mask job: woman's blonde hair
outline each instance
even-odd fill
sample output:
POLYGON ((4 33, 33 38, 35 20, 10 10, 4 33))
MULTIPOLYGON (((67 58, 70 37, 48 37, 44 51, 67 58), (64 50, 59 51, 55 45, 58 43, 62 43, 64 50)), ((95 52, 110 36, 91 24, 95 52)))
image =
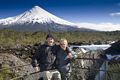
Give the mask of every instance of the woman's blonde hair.
POLYGON ((61 42, 65 41, 67 43, 68 45, 68 43, 67 39, 63 38, 61 38, 60 41, 61 42))

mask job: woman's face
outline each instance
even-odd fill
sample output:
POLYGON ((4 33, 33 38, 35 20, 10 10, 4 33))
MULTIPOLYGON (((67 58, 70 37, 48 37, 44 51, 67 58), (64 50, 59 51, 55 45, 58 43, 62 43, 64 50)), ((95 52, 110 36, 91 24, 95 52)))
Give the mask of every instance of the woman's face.
POLYGON ((68 45, 67 41, 61 41, 60 43, 60 47, 65 50, 68 45))

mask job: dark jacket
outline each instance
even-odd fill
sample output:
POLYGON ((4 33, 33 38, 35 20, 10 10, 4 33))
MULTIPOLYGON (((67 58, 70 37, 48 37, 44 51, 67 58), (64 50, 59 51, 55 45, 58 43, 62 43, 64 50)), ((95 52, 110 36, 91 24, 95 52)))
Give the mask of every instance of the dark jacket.
POLYGON ((71 61, 72 60, 67 58, 68 53, 72 53, 71 52, 68 47, 66 50, 64 50, 59 46, 56 53, 56 64, 57 68, 61 73, 65 73, 65 74, 69 72, 70 70, 71 65, 70 67, 70 65, 71 61))
POLYGON ((32 66, 35 67, 39 66, 40 67, 40 71, 42 71, 51 70, 55 68, 54 65, 54 61, 55 63, 56 56, 54 50, 55 52, 54 48, 55 50, 55 46, 50 46, 46 44, 44 44, 40 46, 36 52, 32 59, 32 66))

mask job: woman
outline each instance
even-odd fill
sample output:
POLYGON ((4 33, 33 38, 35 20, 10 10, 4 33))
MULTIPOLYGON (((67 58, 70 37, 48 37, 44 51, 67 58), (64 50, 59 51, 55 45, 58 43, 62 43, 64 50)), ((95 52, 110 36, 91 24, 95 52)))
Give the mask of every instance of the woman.
POLYGON ((68 80, 70 76, 71 67, 70 64, 71 60, 73 56, 72 56, 71 52, 68 47, 68 43, 66 39, 61 39, 60 42, 60 46, 59 44, 58 49, 56 53, 58 53, 56 55, 56 59, 57 69, 60 71, 62 80, 68 80))

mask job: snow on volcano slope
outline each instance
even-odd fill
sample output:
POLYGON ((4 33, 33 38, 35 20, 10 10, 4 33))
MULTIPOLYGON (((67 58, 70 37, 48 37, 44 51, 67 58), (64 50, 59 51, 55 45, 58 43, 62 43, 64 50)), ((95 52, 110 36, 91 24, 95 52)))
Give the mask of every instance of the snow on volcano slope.
POLYGON ((5 28, 9 29, 22 30, 26 30, 30 31, 28 30, 39 31, 47 31, 49 29, 53 31, 72 31, 70 30, 74 31, 83 30, 81 31, 88 30, 89 32, 89 29, 83 29, 79 28, 76 24, 72 23, 57 17, 41 8, 42 7, 36 6, 33 7, 33 8, 19 15, 14 17, 10 17, 5 19, 0 19, 0 29, 5 28))

